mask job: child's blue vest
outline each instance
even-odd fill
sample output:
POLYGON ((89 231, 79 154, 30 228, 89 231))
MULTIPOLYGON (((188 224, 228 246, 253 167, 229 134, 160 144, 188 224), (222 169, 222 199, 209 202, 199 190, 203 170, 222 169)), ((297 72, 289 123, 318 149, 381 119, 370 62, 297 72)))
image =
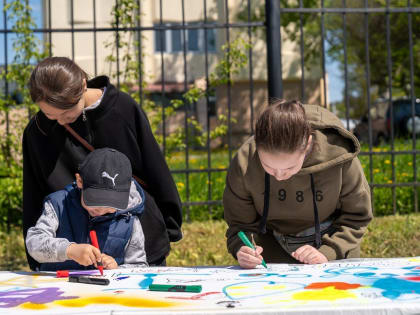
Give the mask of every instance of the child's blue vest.
MULTIPOLYGON (((65 238, 72 242, 79 244, 91 244, 88 232, 92 229, 96 231, 99 245, 102 252, 114 258, 118 265, 124 264, 125 247, 132 234, 134 215, 140 216, 144 210, 145 198, 144 192, 139 184, 135 182, 137 189, 143 201, 134 207, 124 210, 118 210, 114 213, 96 217, 90 217, 87 211, 81 205, 81 194, 75 183, 66 186, 65 189, 55 192, 47 196, 44 201, 50 201, 54 208, 59 221, 59 225, 56 234, 56 238, 65 238)), ((50 263, 43 263, 39 266, 41 271, 90 269, 94 266, 85 267, 72 260, 68 260, 64 262, 50 263)))

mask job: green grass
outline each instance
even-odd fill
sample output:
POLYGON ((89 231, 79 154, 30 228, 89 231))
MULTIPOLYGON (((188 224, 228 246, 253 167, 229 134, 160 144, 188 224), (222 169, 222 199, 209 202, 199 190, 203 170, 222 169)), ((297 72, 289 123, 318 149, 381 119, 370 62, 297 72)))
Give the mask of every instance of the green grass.
MULTIPOLYGON (((371 183, 379 184, 414 183, 414 165, 417 165, 417 182, 420 177, 420 155, 416 156, 415 163, 412 154, 402 154, 394 155, 394 162, 390 153, 385 155, 359 156, 367 179, 371 183), (395 179, 392 173, 392 163, 395 167, 395 179), (372 163, 372 174, 370 170, 370 163, 372 163)), ((226 171, 207 173, 173 174, 182 202, 192 201, 222 200, 225 183, 226 171), (187 177, 188 179, 188 192, 187 189, 187 177)), ((229 167, 229 159, 227 150, 212 151, 209 161, 207 152, 197 151, 190 151, 188 161, 188 168, 193 169, 204 170, 210 168, 223 170, 229 167)), ((223 219, 223 209, 221 205, 205 206, 196 206, 184 207, 184 214, 186 219, 191 221, 198 220, 223 219)), ((393 187, 380 188, 376 187, 373 190, 373 202, 376 215, 388 215, 393 214, 393 206, 392 201, 393 187)), ((397 212, 402 214, 414 212, 414 187, 395 187, 395 191, 397 212)), ((170 169, 175 170, 185 169, 187 165, 184 152, 172 153, 167 160, 170 169)), ((408 151, 413 149, 411 140, 396 139, 394 151, 408 151)), ((391 150, 390 144, 385 143, 372 149, 373 152, 387 152, 391 150)), ((420 187, 417 187, 418 205, 420 210, 420 187)), ((362 151, 366 152, 370 150, 367 145, 362 145, 362 151)), ((420 151, 420 139, 416 145, 420 151)))
MULTIPOLYGON (((184 238, 180 241, 172 244, 172 250, 167 260, 169 266, 189 266, 208 265, 212 266, 237 264, 227 251, 225 234, 227 226, 224 221, 199 222, 185 223, 183 227, 184 238)), ((378 217, 374 218, 362 242, 361 257, 405 257, 420 256, 420 214, 412 214, 410 215, 402 215, 378 217)), ((28 270, 23 244, 21 229, 13 228, 10 234, 0 231, 0 270, 28 270)))
MULTIPOLYGON (((382 184, 414 183, 415 165, 417 168, 417 181, 419 181, 420 175, 420 155, 416 155, 415 161, 413 154, 401 154, 395 155, 385 154, 391 150, 390 144, 383 144, 372 149, 373 152, 381 152, 385 155, 375 155, 371 158, 368 156, 359 156, 361 162, 365 172, 366 177, 370 183, 382 184), (369 169, 372 164, 372 171, 369 169), (394 165, 394 175, 392 171, 394 165)), ((394 187, 374 188, 373 193, 373 202, 376 215, 384 215, 393 214, 393 188, 395 191, 396 206, 398 213, 402 214, 414 212, 414 190, 417 189, 417 194, 419 199, 417 205, 420 209, 420 187, 415 188, 413 186, 409 187, 394 187)), ((406 151, 413 150, 412 140, 400 140, 395 141, 394 151, 406 151)), ((363 145, 362 151, 368 151, 369 149, 367 145, 363 145)), ((416 146, 420 151, 420 141, 417 141, 416 146)))
MULTIPOLYGON (((208 222, 199 222, 187 223, 183 225, 184 239, 177 243, 173 243, 171 253, 167 260, 168 265, 177 266, 212 265, 231 265, 237 263, 227 251, 225 234, 227 226, 224 221, 210 221, 208 222)), ((373 219, 362 242, 361 251, 361 257, 379 258, 384 257, 405 257, 420 256, 420 214, 403 215, 379 217, 373 219)))

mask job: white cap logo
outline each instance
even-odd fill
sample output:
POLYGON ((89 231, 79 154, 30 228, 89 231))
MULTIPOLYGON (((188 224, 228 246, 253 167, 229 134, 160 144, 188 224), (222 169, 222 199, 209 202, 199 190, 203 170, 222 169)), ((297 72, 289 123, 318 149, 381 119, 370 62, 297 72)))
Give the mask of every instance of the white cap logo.
POLYGON ((103 171, 101 176, 104 178, 108 178, 108 179, 112 180, 113 186, 114 188, 115 186, 115 178, 119 175, 118 173, 113 177, 112 177, 105 171, 103 171))

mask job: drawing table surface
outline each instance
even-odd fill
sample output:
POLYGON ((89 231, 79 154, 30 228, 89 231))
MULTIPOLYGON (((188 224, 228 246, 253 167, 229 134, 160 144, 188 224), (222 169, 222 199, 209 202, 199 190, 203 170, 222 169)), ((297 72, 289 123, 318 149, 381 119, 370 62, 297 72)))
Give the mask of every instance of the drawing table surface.
POLYGON ((105 276, 111 280, 109 286, 93 285, 67 282, 67 278, 56 278, 54 274, 2 271, 0 275, 0 314, 181 314, 337 314, 420 314, 420 257, 413 258, 373 259, 338 261, 320 265, 311 265, 268 264, 268 269, 260 267, 250 270, 241 269, 237 266, 211 267, 162 267, 109 270, 105 271, 105 276), (159 284, 202 285, 202 293, 166 292, 154 292, 147 290, 151 283, 159 284))

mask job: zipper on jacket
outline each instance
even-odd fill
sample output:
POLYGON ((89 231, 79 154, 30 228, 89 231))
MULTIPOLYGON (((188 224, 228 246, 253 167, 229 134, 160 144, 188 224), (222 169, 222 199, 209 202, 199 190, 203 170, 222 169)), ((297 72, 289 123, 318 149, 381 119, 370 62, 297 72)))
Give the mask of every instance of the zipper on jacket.
POLYGON ((126 217, 126 222, 130 222, 129 221, 132 215, 131 212, 129 212, 125 214, 122 215, 126 217))
POLYGON ((86 132, 87 130, 86 134, 87 140, 89 144, 93 145, 93 138, 94 140, 92 129, 91 131, 91 126, 86 114, 85 109, 83 109, 82 114, 82 120, 85 124, 86 132))

